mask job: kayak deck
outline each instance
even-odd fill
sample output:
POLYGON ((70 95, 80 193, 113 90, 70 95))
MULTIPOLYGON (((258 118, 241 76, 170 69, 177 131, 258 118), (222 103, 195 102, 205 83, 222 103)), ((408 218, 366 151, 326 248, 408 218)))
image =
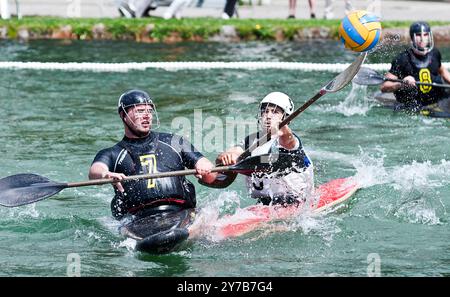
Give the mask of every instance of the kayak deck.
MULTIPOLYGON (((238 237, 258 228, 268 222, 288 219, 294 217, 304 211, 304 204, 292 205, 287 206, 277 205, 273 206, 261 205, 253 205, 240 210, 240 214, 229 215, 222 217, 215 225, 215 238, 223 239, 233 237, 238 237)), ((311 205, 312 213, 319 213, 345 201, 351 197, 360 187, 353 178, 340 178, 329 182, 318 187, 316 193, 320 194, 316 205, 311 205)))
POLYGON ((187 227, 192 221, 195 211, 193 208, 187 209, 171 205, 161 205, 161 206, 146 210, 134 216, 131 221, 123 225, 120 229, 121 234, 137 241, 135 250, 151 253, 166 253, 175 250, 184 241, 188 238, 189 234, 187 227))
MULTIPOLYGON (((193 230, 187 230, 196 223, 192 221, 194 214, 194 209, 182 209, 168 212, 152 212, 143 214, 135 218, 121 228, 121 233, 126 236, 137 240, 136 250, 151 253, 165 253, 170 252, 178 248, 186 239, 195 237, 193 230)), ((285 220, 296 216, 306 210, 304 203, 286 206, 278 205, 270 206, 261 204, 253 205, 237 210, 234 214, 226 215, 213 222, 207 222, 207 228, 213 232, 212 237, 219 240, 240 236, 257 229, 272 221, 285 220)), ((359 189, 359 184, 351 177, 332 180, 318 187, 316 191, 318 198, 316 202, 308 208, 315 214, 322 212, 346 201, 359 189)))
POLYGON ((446 118, 450 119, 450 98, 444 99, 439 101, 439 102, 422 107, 419 111, 412 111, 407 108, 401 103, 397 102, 393 93, 383 93, 379 91, 374 94, 374 98, 379 102, 385 107, 391 109, 395 111, 403 111, 412 112, 426 116, 440 118, 446 118))

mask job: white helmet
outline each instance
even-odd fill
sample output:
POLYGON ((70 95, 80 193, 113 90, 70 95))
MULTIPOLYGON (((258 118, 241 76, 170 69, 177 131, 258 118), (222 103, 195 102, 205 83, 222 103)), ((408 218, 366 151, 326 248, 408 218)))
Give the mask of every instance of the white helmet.
POLYGON ((263 98, 260 104, 260 110, 263 104, 273 104, 281 108, 288 117, 294 110, 294 106, 293 102, 290 98, 289 96, 284 93, 280 92, 271 92, 263 98))

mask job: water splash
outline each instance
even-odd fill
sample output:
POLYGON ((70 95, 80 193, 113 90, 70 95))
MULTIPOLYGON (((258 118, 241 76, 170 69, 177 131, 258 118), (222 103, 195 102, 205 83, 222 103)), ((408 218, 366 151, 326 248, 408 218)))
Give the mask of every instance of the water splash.
POLYGON ((434 164, 430 161, 420 162, 414 161, 409 165, 397 166, 393 168, 390 175, 395 188, 396 190, 408 191, 412 189, 420 189, 441 187, 449 183, 450 177, 450 161, 442 160, 440 164, 434 164))
POLYGON ((6 208, 0 207, 0 215, 4 218, 8 218, 16 220, 19 219, 26 219, 30 218, 35 219, 40 217, 41 216, 40 212, 36 209, 36 203, 32 203, 32 204, 14 208, 6 208))
POLYGON ((221 192, 218 197, 212 193, 205 198, 205 205, 202 205, 196 215, 196 219, 190 228, 191 232, 191 236, 194 238, 206 238, 216 242, 219 239, 214 236, 214 224, 216 224, 221 216, 225 213, 235 213, 240 206, 240 196, 234 191, 226 192, 221 192))
POLYGON ((356 178, 363 187, 368 187, 380 184, 391 184, 392 188, 399 194, 395 200, 391 198, 383 204, 383 208, 387 208, 387 216, 391 215, 399 219, 412 223, 431 225, 442 224, 442 218, 446 217, 446 210, 445 205, 440 196, 439 188, 448 186, 450 178, 450 161, 444 160, 437 164, 435 164, 430 161, 420 162, 414 161, 410 164, 390 167, 384 167, 384 153, 375 156, 361 150, 361 156, 355 159, 354 165, 357 170, 356 178))
POLYGON ((313 215, 312 213, 308 212, 303 213, 296 217, 292 226, 293 230, 300 229, 303 234, 307 235, 311 235, 311 234, 319 236, 327 243, 329 243, 333 240, 334 236, 342 231, 340 227, 337 224, 338 220, 334 217, 328 217, 326 216, 328 213, 336 211, 337 208, 332 208, 319 215, 313 215))
MULTIPOLYGON (((106 217, 101 217, 96 220, 99 221, 101 225, 105 227, 113 234, 119 236, 120 232, 119 233, 120 225, 121 227, 124 223, 126 219, 121 221, 116 220, 109 216, 104 216, 106 217)), ((110 244, 112 247, 117 249, 125 247, 127 251, 133 253, 137 242, 133 239, 131 238, 127 238, 123 240, 118 242, 116 240, 112 240, 111 239, 110 244)))
POLYGON ((297 215, 290 210, 282 208, 277 210, 258 206, 246 208, 240 208, 239 197, 236 192, 224 192, 213 200, 208 202, 200 210, 194 223, 191 227, 191 233, 194 238, 207 240, 211 244, 219 242, 227 238, 245 234, 244 240, 258 240, 274 233, 283 232, 296 232, 300 230, 305 234, 311 233, 318 234, 327 241, 332 241, 333 235, 341 230, 332 223, 328 224, 324 224, 321 215, 314 214, 309 206, 317 197, 313 196, 299 209, 297 215))
POLYGON ((410 164, 404 164, 390 167, 385 165, 386 154, 384 148, 380 147, 371 148, 370 151, 364 150, 360 147, 360 154, 357 156, 350 156, 341 154, 318 151, 313 153, 323 158, 341 161, 347 164, 351 164, 356 170, 355 178, 362 188, 369 188, 373 186, 385 184, 389 185, 394 191, 387 195, 378 195, 376 205, 379 205, 386 210, 386 215, 395 217, 410 223, 415 223, 431 225, 442 224, 443 220, 446 216, 446 209, 440 189, 449 185, 450 181, 450 161, 442 160, 438 163, 427 161, 422 162, 414 161, 410 164))
POLYGON ((121 222, 114 219, 110 216, 105 216, 103 217, 97 218, 97 220, 101 225, 105 227, 112 233, 118 233, 118 231, 120 227, 122 224, 121 222))
POLYGON ((413 193, 404 194, 400 200, 389 208, 388 213, 390 215, 392 215, 399 219, 412 223, 428 225, 435 225, 442 224, 440 217, 441 215, 442 208, 437 205, 432 199, 429 199, 424 195, 420 193, 418 194, 413 192, 413 193))
POLYGON ((102 236, 92 231, 87 233, 87 238, 89 239, 93 239, 95 241, 100 241, 102 240, 102 236))
POLYGON ((412 223, 417 223, 429 225, 433 225, 442 224, 442 218, 446 218, 446 208, 439 191, 439 187, 444 187, 449 184, 450 176, 450 161, 441 160, 441 164, 434 164, 428 161, 422 163, 414 161, 412 164, 394 168, 391 174, 394 189, 401 192, 401 197, 388 209, 388 213, 402 220, 412 223))
POLYGON ((342 114, 347 117, 355 115, 361 115, 365 116, 367 112, 371 109, 372 105, 371 101, 367 93, 367 86, 359 85, 352 83, 352 88, 350 92, 345 99, 338 104, 339 105, 329 107, 324 110, 330 112, 336 112, 342 114))
POLYGON ((121 241, 118 245, 114 244, 112 245, 115 247, 121 248, 124 247, 130 252, 134 252, 135 247, 137 242, 136 241, 135 239, 129 238, 124 239, 126 240, 121 241))
POLYGON ((360 186, 364 188, 370 187, 375 185, 387 183, 389 175, 384 166, 384 160, 386 156, 383 149, 379 147, 375 147, 376 153, 365 152, 360 146, 360 156, 355 158, 351 158, 351 162, 357 171, 355 178, 360 186))
POLYGON ((352 164, 357 171, 356 178, 364 188, 379 184, 392 183, 396 190, 408 191, 414 188, 434 188, 443 186, 448 183, 450 175, 450 161, 442 160, 440 164, 435 164, 430 161, 419 162, 414 161, 410 164, 389 167, 385 167, 384 162, 386 156, 383 148, 375 148, 378 152, 365 152, 360 147, 360 156, 355 158, 351 158, 352 164))
POLYGON ((388 177, 387 169, 384 167, 385 151, 382 147, 375 147, 370 150, 372 151, 365 151, 359 146, 360 154, 358 155, 352 155, 335 152, 308 149, 310 155, 313 159, 322 160, 329 160, 338 161, 346 165, 352 166, 356 169, 356 173, 354 177, 358 183, 363 189, 374 185, 387 183, 388 177))
POLYGON ((364 187, 369 187, 374 185, 391 183, 396 191, 407 192, 413 189, 429 189, 441 187, 449 184, 450 172, 450 161, 442 160, 440 164, 434 164, 430 161, 420 162, 414 161, 410 164, 390 167, 384 167, 384 161, 385 155, 379 156, 373 156, 368 153, 362 152, 360 157, 355 159, 353 163, 357 171, 356 177, 359 183, 364 187))

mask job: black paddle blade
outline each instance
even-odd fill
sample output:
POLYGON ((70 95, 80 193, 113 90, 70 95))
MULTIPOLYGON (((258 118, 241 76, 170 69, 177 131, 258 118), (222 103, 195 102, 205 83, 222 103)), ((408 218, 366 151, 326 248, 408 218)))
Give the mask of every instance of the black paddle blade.
POLYGON ((295 156, 285 153, 281 153, 279 154, 266 154, 257 156, 253 156, 245 159, 235 165, 231 166, 231 170, 242 174, 249 175, 256 172, 269 172, 283 171, 292 167, 293 165, 295 156))
POLYGON ((24 205, 36 202, 51 196, 59 192, 68 186, 66 184, 53 182, 46 178, 35 174, 17 174, 0 179, 0 205, 8 207, 12 207, 24 205))
POLYGON ((384 82, 384 78, 374 70, 370 68, 366 67, 361 67, 359 71, 353 79, 353 82, 360 85, 379 85, 383 83, 384 82))
POLYGON ((361 67, 367 55, 367 52, 363 53, 361 53, 355 61, 351 64, 342 72, 326 85, 323 89, 324 91, 329 92, 336 92, 340 90, 346 86, 347 84, 351 82, 355 75, 357 75, 357 74, 361 67))

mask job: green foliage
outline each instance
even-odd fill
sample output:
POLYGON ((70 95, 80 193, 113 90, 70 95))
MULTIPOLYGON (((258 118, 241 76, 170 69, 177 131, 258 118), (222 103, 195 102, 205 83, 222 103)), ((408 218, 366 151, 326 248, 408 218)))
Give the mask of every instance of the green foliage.
MULTIPOLYGON (((34 38, 45 38, 51 35, 53 31, 67 25, 72 26, 72 32, 81 39, 89 39, 93 37, 92 31, 94 26, 101 23, 105 25, 105 31, 114 39, 132 39, 141 34, 148 24, 153 24, 154 28, 148 35, 158 41, 162 41, 169 36, 176 35, 183 40, 190 40, 194 38, 200 38, 205 40, 219 33, 222 26, 231 25, 235 27, 240 38, 244 40, 275 40, 277 31, 281 31, 286 40, 293 40, 297 32, 305 29, 323 27, 331 29, 329 37, 337 38, 340 20, 327 20, 317 19, 313 20, 259 19, 237 19, 225 20, 214 18, 188 18, 180 20, 166 20, 158 18, 133 19, 117 18, 94 19, 88 18, 72 18, 68 19, 52 17, 26 17, 22 19, 0 20, 0 26, 8 27, 8 38, 17 38, 17 32, 22 28, 27 29, 34 38)), ((408 28, 412 21, 386 21, 382 23, 383 28, 408 28)), ((433 26, 450 24, 450 22, 429 22, 433 26)))

